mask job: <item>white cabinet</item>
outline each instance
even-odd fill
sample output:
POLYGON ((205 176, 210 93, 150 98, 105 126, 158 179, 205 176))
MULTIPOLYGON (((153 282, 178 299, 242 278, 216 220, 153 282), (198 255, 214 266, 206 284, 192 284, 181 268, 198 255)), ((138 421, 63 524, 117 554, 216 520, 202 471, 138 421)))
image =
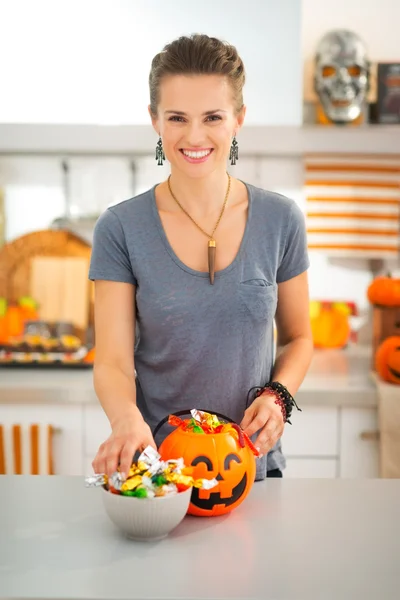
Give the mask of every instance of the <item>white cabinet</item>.
POLYGON ((287 466, 284 472, 284 478, 333 478, 338 476, 339 453, 338 442, 339 421, 338 417, 339 411, 334 407, 316 407, 304 405, 301 413, 295 410, 292 414, 292 425, 287 424, 282 438, 282 447, 286 458, 287 466))
POLYGON ((340 477, 345 478, 371 478, 379 476, 379 444, 373 435, 367 435, 378 431, 378 424, 377 409, 373 408, 342 408, 340 412, 340 477))
MULTIPOLYGON (((292 415, 293 425, 286 425, 281 444, 287 461, 287 467, 284 473, 284 478, 303 477, 336 477, 363 478, 379 476, 379 442, 371 436, 361 435, 365 433, 376 432, 378 428, 376 408, 350 408, 303 405, 303 412, 294 411, 292 415)), ((54 404, 0 404, 0 423, 8 426, 14 424, 28 425, 32 423, 51 424, 57 431, 54 436, 54 464, 56 474, 84 476, 93 472, 91 465, 100 445, 111 433, 109 421, 99 404, 58 405, 54 404)))
POLYGON ((52 425, 56 431, 53 437, 53 454, 55 475, 82 475, 82 467, 83 448, 82 439, 82 409, 81 405, 75 406, 46 404, 36 405, 8 405, 0 405, 0 423, 7 427, 17 424, 24 426, 35 424, 52 425))
POLYGON ((305 405, 302 413, 295 411, 292 415, 293 425, 286 425, 282 441, 283 451, 287 459, 287 467, 284 473, 284 477, 315 477, 370 478, 379 476, 379 444, 373 435, 378 429, 377 408, 367 408, 316 407, 305 405))
POLYGON ((292 457, 287 459, 287 466, 284 472, 284 478, 334 478, 338 476, 339 459, 322 458, 324 457, 316 458, 296 458, 292 457))
POLYGON ((83 407, 83 415, 84 413, 83 424, 84 450, 83 466, 85 474, 89 474, 93 472, 91 464, 101 444, 108 438, 111 433, 111 429, 109 421, 105 413, 100 405, 87 405, 83 407))
POLYGON ((338 453, 338 409, 330 407, 320 407, 304 406, 301 412, 294 410, 291 420, 293 425, 286 424, 284 433, 282 439, 283 452, 288 457, 336 457, 338 453))

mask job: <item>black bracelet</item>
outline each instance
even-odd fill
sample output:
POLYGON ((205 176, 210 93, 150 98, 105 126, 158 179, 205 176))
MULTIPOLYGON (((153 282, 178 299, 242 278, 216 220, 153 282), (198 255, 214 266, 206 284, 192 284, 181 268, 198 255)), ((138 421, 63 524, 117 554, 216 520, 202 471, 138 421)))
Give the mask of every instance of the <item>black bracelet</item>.
POLYGON ((264 392, 270 389, 281 399, 285 406, 286 414, 285 422, 291 423, 290 418, 292 411, 293 406, 296 406, 297 410, 301 412, 301 408, 299 408, 295 400, 286 387, 277 381, 272 381, 262 386, 256 386, 250 389, 247 396, 247 406, 249 406, 250 398, 250 394, 255 391, 254 399, 261 395, 264 392))

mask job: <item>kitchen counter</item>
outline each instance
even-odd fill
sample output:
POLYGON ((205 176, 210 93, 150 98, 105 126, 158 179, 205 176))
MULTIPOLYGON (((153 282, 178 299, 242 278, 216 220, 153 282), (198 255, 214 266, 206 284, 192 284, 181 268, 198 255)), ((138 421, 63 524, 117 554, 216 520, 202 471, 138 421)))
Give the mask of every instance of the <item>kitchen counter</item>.
POLYGON ((399 522, 400 480, 309 479, 301 480, 266 480, 256 483, 244 503, 228 516, 208 518, 187 517, 164 541, 149 543, 134 542, 121 535, 107 517, 102 504, 100 489, 84 487, 83 477, 2 476, 0 480, 0 599, 85 600, 162 600, 239 599, 286 600, 398 600, 400 593, 400 526, 399 522))
MULTIPOLYGON (((303 405, 345 406, 364 407, 376 406, 377 402, 376 387, 370 375, 371 357, 371 348, 367 346, 352 346, 345 350, 315 350, 310 368, 301 387, 296 396, 296 400, 303 405)), ((93 389, 93 370, 58 370, 12 369, 0 368, 0 404, 52 404, 56 403, 99 404, 93 389)))

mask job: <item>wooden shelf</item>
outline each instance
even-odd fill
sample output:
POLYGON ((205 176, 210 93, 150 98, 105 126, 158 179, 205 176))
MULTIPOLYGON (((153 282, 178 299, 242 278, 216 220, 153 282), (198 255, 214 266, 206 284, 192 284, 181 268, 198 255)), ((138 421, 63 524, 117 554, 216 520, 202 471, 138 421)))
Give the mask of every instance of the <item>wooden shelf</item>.
MULTIPOLYGON (((123 155, 154 154, 157 137, 150 125, 103 126, 91 125, 45 124, 0 124, 0 154, 35 154, 80 155, 84 154, 97 155, 123 155)), ((241 155, 254 156, 301 156, 307 153, 366 153, 400 155, 400 126, 374 125, 366 125, 358 127, 320 126, 249 126, 244 127, 238 137, 241 155)))

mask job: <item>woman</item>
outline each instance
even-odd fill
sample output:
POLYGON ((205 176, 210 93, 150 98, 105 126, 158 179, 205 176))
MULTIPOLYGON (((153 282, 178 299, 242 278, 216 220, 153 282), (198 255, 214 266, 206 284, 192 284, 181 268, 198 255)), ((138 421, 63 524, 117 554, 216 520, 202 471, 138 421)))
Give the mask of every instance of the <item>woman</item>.
POLYGON ((184 408, 200 408, 227 414, 252 437, 262 456, 257 461, 257 479, 280 475, 285 463, 279 440, 285 425, 285 406, 270 381, 279 382, 283 397, 292 399, 304 377, 312 355, 307 275, 308 262, 303 214, 293 201, 278 194, 268 192, 230 177, 225 169, 228 156, 234 165, 238 157, 236 136, 245 118, 242 91, 245 79, 244 66, 234 47, 204 35, 178 38, 153 59, 150 76, 150 118, 159 137, 155 155, 160 165, 166 156, 171 166, 171 178, 141 195, 105 210, 95 228, 90 277, 95 283, 96 360, 94 370, 95 390, 113 429, 111 435, 101 446, 92 464, 95 472, 113 473, 118 466, 126 474, 136 451, 148 445, 157 446, 152 434, 157 423, 168 414, 184 408), (273 324, 275 318, 278 336, 278 352, 274 363, 273 324), (262 385, 262 394, 247 401, 249 389, 262 385))

